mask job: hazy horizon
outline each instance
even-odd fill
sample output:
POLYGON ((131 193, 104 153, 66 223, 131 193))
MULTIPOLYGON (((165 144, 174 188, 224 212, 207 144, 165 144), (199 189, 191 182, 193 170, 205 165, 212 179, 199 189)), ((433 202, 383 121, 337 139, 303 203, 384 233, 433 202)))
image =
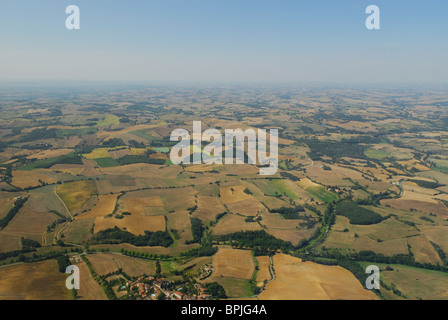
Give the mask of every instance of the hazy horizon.
POLYGON ((427 2, 398 0, 393 3, 381 0, 371 1, 357 0, 339 1, 320 0, 311 2, 286 0, 282 1, 234 1, 179 0, 134 2, 120 0, 106 3, 98 1, 75 0, 67 1, 19 1, 5 0, 0 3, 0 81, 63 81, 139 83, 243 83, 280 84, 284 83, 341 84, 448 84, 448 44, 445 37, 448 24, 445 14, 448 5, 442 0, 427 2), (366 30, 365 25, 365 8, 372 3, 381 9, 381 30, 366 30), (73 4, 79 6, 81 14, 81 30, 67 30, 65 8, 73 4))

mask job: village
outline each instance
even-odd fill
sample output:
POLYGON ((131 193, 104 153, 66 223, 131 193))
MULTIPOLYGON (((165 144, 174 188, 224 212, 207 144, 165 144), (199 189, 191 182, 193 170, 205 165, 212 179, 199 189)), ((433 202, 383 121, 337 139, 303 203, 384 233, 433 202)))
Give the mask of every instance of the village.
POLYGON ((129 292, 134 294, 137 299, 150 300, 211 300, 214 298, 209 294, 207 293, 207 289, 199 283, 185 282, 181 283, 177 282, 169 281, 164 278, 156 278, 152 276, 146 277, 139 277, 136 281, 127 283, 126 286, 129 292))

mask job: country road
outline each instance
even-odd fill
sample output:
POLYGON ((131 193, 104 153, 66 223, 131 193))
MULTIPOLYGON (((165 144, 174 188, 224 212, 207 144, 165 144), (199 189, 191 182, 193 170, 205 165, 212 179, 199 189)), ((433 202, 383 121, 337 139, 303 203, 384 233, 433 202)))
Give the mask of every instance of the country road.
POLYGON ((65 203, 60 197, 57 193, 55 187, 54 192, 54 193, 56 196, 60 201, 63 205, 66 211, 71 218, 71 221, 70 221, 63 226, 64 227, 60 229, 55 238, 56 239, 60 239, 60 235, 61 233, 73 220, 74 219, 65 203))
POLYGON ((54 190, 54 193, 56 196, 60 201, 63 205, 66 210, 66 211, 71 218, 72 222, 74 218, 71 214, 68 208, 65 203, 60 197, 57 193, 56 191, 56 187, 54 190))

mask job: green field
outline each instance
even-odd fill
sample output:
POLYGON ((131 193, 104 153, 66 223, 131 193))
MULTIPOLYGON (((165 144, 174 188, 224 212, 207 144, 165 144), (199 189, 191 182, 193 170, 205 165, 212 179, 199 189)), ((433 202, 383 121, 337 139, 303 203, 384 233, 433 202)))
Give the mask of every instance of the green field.
POLYGON ((80 157, 79 157, 73 152, 63 156, 41 160, 38 161, 32 164, 28 165, 18 168, 18 170, 25 171, 30 171, 34 169, 43 168, 49 168, 54 165, 57 164, 82 164, 80 157))
POLYGON ((103 119, 97 122, 97 125, 100 126, 106 126, 115 125, 119 124, 119 117, 116 116, 112 114, 107 114, 103 119))
POLYGON ((110 167, 114 167, 119 165, 117 161, 110 157, 106 157, 104 158, 99 158, 95 159, 96 162, 100 167, 105 168, 110 167))
POLYGON ((149 134, 147 130, 138 130, 136 131, 131 131, 130 133, 138 137, 145 139, 149 141, 151 141, 155 140, 155 137, 149 134))
POLYGON ((366 156, 371 157, 369 158, 380 160, 390 155, 386 152, 381 150, 375 149, 369 149, 364 152, 366 156))
POLYGON ((299 199, 299 196, 291 190, 284 180, 276 179, 271 181, 272 183, 277 189, 281 194, 285 195, 289 198, 293 200, 299 199))
POLYGON ((361 266, 365 268, 370 265, 377 265, 380 269, 380 276, 381 280, 387 287, 380 288, 381 292, 386 299, 409 299, 418 300, 416 299, 430 300, 437 299, 448 300, 448 295, 447 291, 448 283, 448 274, 443 272, 429 270, 400 265, 389 265, 376 263, 360 262, 361 266), (394 270, 385 270, 387 266, 388 266, 394 270))
POLYGON ((94 127, 87 127, 89 128, 71 129, 61 129, 56 131, 56 134, 58 138, 66 137, 74 135, 81 136, 85 134, 90 134, 94 133, 98 131, 98 128, 94 127))
POLYGON ((340 198, 335 194, 326 190, 325 187, 310 187, 304 190, 313 197, 315 197, 319 199, 324 202, 329 203, 333 201, 336 201, 340 198))

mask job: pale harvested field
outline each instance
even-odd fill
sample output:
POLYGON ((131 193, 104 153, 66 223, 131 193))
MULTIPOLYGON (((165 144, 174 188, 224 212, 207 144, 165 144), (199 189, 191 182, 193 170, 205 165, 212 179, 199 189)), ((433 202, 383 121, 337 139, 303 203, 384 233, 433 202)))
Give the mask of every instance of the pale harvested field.
POLYGON ((86 159, 82 159, 83 165, 83 170, 80 174, 89 177, 91 177, 100 175, 104 174, 97 168, 96 162, 93 160, 86 159))
POLYGON ((215 220, 215 216, 226 211, 226 210, 222 204, 218 197, 210 196, 198 196, 198 207, 194 215, 198 218, 205 221, 210 221, 215 220))
POLYGON ((271 278, 271 276, 269 270, 269 256, 258 256, 256 258, 258 262, 259 269, 257 274, 256 281, 261 281, 270 280, 271 278))
POLYGON ((240 216, 233 214, 228 214, 221 219, 220 219, 218 223, 213 230, 213 234, 219 235, 223 235, 236 232, 245 231, 251 231, 262 230, 259 224, 255 222, 245 222, 245 217, 240 216))
POLYGON ((56 220, 57 220, 57 216, 50 212, 41 212, 36 210, 33 206, 26 202, 19 212, 8 225, 4 230, 9 233, 21 235, 39 235, 46 231, 46 227, 56 220))
POLYGON ((416 261, 421 263, 442 264, 442 262, 439 256, 434 248, 429 241, 425 238, 421 236, 409 238, 407 240, 410 246, 411 246, 411 250, 415 257, 416 261))
POLYGON ((438 194, 440 195, 435 195, 434 198, 435 199, 446 201, 448 201, 448 194, 438 194))
POLYGON ((16 199, 19 194, 15 194, 7 192, 0 192, 0 219, 4 218, 7 214, 10 209, 12 208, 14 203, 16 199))
POLYGON ((150 196, 143 198, 123 198, 122 203, 123 201, 123 211, 131 212, 132 214, 141 215, 146 215, 149 211, 164 212, 165 206, 160 196, 150 196))
POLYGON ((267 211, 265 207, 259 202, 255 199, 253 198, 249 198, 251 199, 247 199, 227 204, 227 208, 228 208, 230 212, 243 215, 246 216, 256 216, 256 215, 261 213, 267 211))
POLYGON ((118 264, 117 262, 112 259, 112 257, 109 257, 102 254, 92 254, 94 255, 89 255, 87 256, 93 267, 93 268, 98 275, 105 275, 116 271, 119 269, 118 264))
POLYGON ((258 297, 261 300, 337 300, 341 299, 348 300, 376 300, 377 298, 374 293, 363 288, 362 286, 352 273, 338 266, 325 266, 310 262, 302 262, 301 259, 282 254, 278 254, 274 256, 274 266, 276 275, 276 279, 268 283, 265 289, 258 297))
POLYGON ((220 247, 218 251, 213 257, 213 265, 215 269, 212 275, 214 277, 229 277, 243 279, 247 279, 251 278, 255 267, 251 251, 249 250, 241 250, 224 247, 220 247))
POLYGON ((150 164, 129 164, 131 165, 120 166, 118 167, 102 168, 101 171, 109 175, 127 175, 132 177, 147 178, 152 178, 175 179, 176 175, 182 171, 181 166, 162 166, 150 164))
POLYGON ((110 254, 105 255, 105 256, 113 259, 120 262, 122 268, 125 273, 131 276, 140 276, 143 274, 152 275, 150 274, 155 274, 156 269, 156 265, 155 261, 146 260, 135 258, 120 255, 110 254))
POLYGON ((196 205, 195 199, 196 191, 193 187, 189 187, 185 188, 170 189, 160 190, 156 190, 158 195, 162 198, 166 206, 166 211, 179 211, 186 210, 196 205))
POLYGON ((448 185, 448 174, 443 173, 435 170, 430 170, 432 171, 426 171, 418 173, 419 176, 426 177, 430 178, 435 179, 441 184, 443 184, 448 185))
POLYGON ((184 211, 178 211, 176 212, 172 212, 167 214, 168 219, 167 223, 167 227, 169 230, 173 229, 177 230, 180 237, 180 240, 184 242, 188 240, 193 240, 193 237, 191 229, 191 217, 188 212, 184 211))
POLYGON ((66 155, 73 151, 74 150, 68 149, 58 149, 54 150, 47 150, 39 152, 40 153, 33 154, 27 157, 27 159, 37 159, 39 160, 51 158, 55 158, 61 156, 66 155))
POLYGON ((91 210, 84 213, 79 214, 76 218, 77 219, 87 219, 99 217, 103 217, 109 214, 112 214, 114 210, 117 198, 118 195, 114 194, 116 195, 100 195, 98 196, 98 200, 96 204, 91 210))
POLYGON ((17 187, 22 188, 33 187, 41 185, 41 183, 39 180, 48 184, 53 184, 57 182, 57 180, 53 178, 47 176, 33 171, 14 171, 13 173, 13 177, 11 183, 13 185, 17 187))
POLYGON ((197 172, 195 173, 204 172, 209 172, 215 170, 220 171, 225 167, 222 165, 215 164, 213 165, 201 164, 199 165, 190 165, 186 166, 185 170, 188 172, 197 172))
POLYGON ((435 203, 424 201, 413 200, 409 199, 410 200, 396 199, 386 199, 381 201, 381 204, 386 205, 390 205, 391 207, 403 210, 409 210, 413 209, 427 213, 433 213, 445 215, 448 214, 448 210, 441 202, 435 203))
POLYGON ((7 252, 11 251, 20 250, 22 249, 21 238, 21 236, 19 235, 8 234, 3 231, 0 231, 0 252, 7 252))
MULTIPOLYGON (((364 181, 366 180, 362 177, 362 173, 347 168, 331 165, 327 165, 333 170, 329 171, 325 170, 317 165, 313 165, 306 168, 306 172, 309 177, 314 180, 324 185, 336 185, 341 187, 346 186, 351 186, 352 184, 350 181, 342 179, 347 177, 352 179, 355 181, 364 181)), ((315 187, 316 185, 311 182, 307 182, 308 179, 301 179, 299 184, 302 188, 306 189, 308 187, 315 187)))
POLYGON ((59 272, 57 261, 53 259, 40 262, 27 264, 23 264, 7 267, 0 267, 0 300, 71 300, 70 291, 66 289, 65 283, 66 279, 66 275, 59 272))
MULTIPOLYGON (((84 262, 81 262, 76 265, 79 267, 80 277, 80 288, 77 293, 79 300, 108 300, 108 299, 103 290, 101 286, 93 279, 89 270, 87 266, 84 262)), ((87 258, 90 260, 90 257, 87 258)))
POLYGON ((416 185, 415 183, 411 182, 406 182, 402 184, 402 186, 404 191, 402 196, 401 199, 406 200, 416 200, 436 203, 438 202, 431 197, 438 193, 440 192, 438 191, 433 189, 423 188, 416 185))
POLYGON ((76 175, 81 174, 81 173, 84 169, 82 165, 72 164, 54 164, 50 169, 51 171, 55 171, 55 172, 59 171, 71 174, 72 175, 76 175))
POLYGON ((195 206, 195 200, 196 190, 192 187, 188 187, 184 188, 151 190, 143 190, 128 193, 119 200, 125 205, 123 210, 142 215, 159 215, 171 211, 186 211, 187 209, 195 206))
POLYGON ((251 199, 253 199, 251 195, 244 192, 245 188, 244 186, 240 185, 234 185, 236 186, 221 187, 220 190, 220 196, 223 203, 227 205, 244 200, 251 199))
POLYGON ((131 215, 129 216, 123 216, 123 219, 117 219, 113 217, 97 217, 95 220, 94 233, 104 230, 112 228, 116 226, 120 228, 130 232, 136 235, 143 235, 145 231, 149 231, 153 232, 160 231, 165 231, 165 220, 164 216, 143 216, 131 215))
POLYGON ((304 221, 302 220, 284 219, 280 214, 267 212, 262 215, 261 224, 268 228, 268 233, 272 235, 277 238, 287 241, 291 242, 293 245, 297 245, 301 240, 305 238, 310 237, 314 230, 314 228, 312 229, 300 228, 299 223, 304 221))
POLYGON ((419 228, 426 238, 440 246, 444 252, 448 253, 448 226, 419 226, 419 228))
POLYGON ((225 170, 227 174, 232 174, 241 176, 241 175, 245 176, 258 175, 260 169, 255 166, 247 164, 243 164, 239 165, 234 164, 232 165, 224 165, 225 170))

